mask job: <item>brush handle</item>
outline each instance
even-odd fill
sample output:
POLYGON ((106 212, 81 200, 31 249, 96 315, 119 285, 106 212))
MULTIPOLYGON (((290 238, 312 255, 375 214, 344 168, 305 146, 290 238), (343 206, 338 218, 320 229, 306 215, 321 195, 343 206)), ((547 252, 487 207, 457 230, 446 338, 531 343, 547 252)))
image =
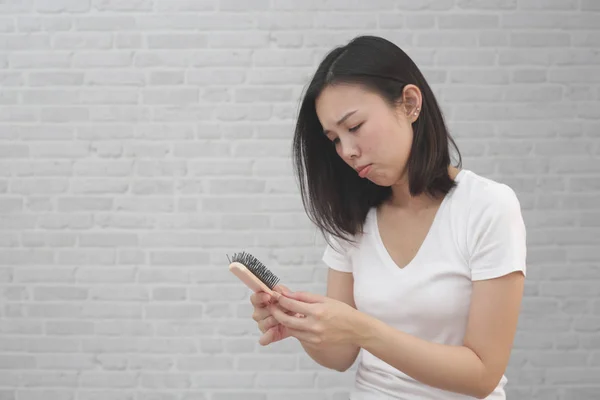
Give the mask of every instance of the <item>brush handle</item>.
MULTIPOLYGON (((242 264, 237 262, 234 262, 229 265, 229 270, 235 275, 249 288, 255 292, 259 292, 262 291, 272 296, 274 292, 270 289, 259 279, 249 270, 242 264)), ((294 316, 304 318, 305 316, 299 313, 295 313, 294 316)))
POLYGON ((270 295, 274 292, 270 289, 259 279, 249 270, 242 264, 237 262, 234 262, 229 265, 229 270, 235 275, 249 288, 255 292, 264 291, 270 295))

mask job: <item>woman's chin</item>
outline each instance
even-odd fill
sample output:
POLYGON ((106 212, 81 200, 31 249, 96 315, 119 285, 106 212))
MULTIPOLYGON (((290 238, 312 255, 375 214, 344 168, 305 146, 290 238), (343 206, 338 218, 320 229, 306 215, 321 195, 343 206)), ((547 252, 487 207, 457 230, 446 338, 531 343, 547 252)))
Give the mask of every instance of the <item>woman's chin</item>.
POLYGON ((395 176, 395 174, 386 174, 378 173, 376 174, 370 174, 364 178, 370 180, 373 184, 384 187, 391 187, 397 185, 402 182, 402 177, 395 176))
POLYGON ((368 176, 364 179, 367 179, 377 186, 388 187, 392 186, 393 185, 393 181, 388 178, 384 176, 379 175, 376 175, 372 176, 368 176))

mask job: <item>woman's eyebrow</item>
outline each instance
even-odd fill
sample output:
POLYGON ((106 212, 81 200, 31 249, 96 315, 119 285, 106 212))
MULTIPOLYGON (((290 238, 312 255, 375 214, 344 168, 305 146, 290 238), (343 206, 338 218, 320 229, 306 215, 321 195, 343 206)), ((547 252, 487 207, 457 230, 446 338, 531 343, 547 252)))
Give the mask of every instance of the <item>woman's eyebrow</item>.
MULTIPOLYGON (((356 110, 352 110, 354 111, 350 111, 343 116, 340 120, 336 122, 336 126, 337 126, 341 125, 344 121, 352 115, 358 111, 356 110)), ((329 132, 328 130, 324 130, 323 132, 325 135, 329 132)))

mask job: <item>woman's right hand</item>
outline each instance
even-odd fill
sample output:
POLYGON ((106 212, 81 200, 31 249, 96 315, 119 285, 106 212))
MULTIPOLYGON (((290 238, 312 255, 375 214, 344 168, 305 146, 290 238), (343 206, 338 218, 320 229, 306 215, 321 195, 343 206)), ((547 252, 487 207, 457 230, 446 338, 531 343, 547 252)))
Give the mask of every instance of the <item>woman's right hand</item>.
MULTIPOLYGON (((259 329, 263 334, 259 340, 259 344, 263 346, 282 340, 290 336, 287 328, 279 323, 271 314, 267 307, 268 304, 273 304, 277 302, 275 298, 265 292, 256 292, 251 295, 250 300, 254 308, 252 317, 257 323, 259 329)), ((277 285, 273 290, 279 293, 290 292, 288 288, 282 285, 277 285)))

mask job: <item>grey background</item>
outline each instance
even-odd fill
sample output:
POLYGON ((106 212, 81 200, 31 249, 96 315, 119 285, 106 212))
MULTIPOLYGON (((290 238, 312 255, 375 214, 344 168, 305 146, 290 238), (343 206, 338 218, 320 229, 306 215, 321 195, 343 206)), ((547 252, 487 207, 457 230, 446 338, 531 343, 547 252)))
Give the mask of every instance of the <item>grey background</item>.
POLYGON ((512 186, 520 198, 528 231, 528 278, 521 320, 507 376, 509 399, 600 399, 600 2, 593 0, 372 0, 368 1, 94 0, 1 0, 0 14, 0 400, 187 400, 346 399, 355 371, 342 374, 316 366, 293 340, 260 348, 246 289, 228 273, 226 254, 246 249, 262 259, 292 290, 324 291, 326 269, 320 260, 324 243, 304 215, 288 156, 300 92, 325 52, 359 34, 379 34, 395 42, 414 58, 433 86, 464 157, 464 167, 512 186))

